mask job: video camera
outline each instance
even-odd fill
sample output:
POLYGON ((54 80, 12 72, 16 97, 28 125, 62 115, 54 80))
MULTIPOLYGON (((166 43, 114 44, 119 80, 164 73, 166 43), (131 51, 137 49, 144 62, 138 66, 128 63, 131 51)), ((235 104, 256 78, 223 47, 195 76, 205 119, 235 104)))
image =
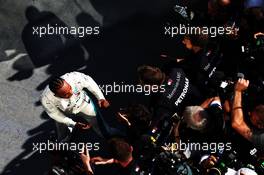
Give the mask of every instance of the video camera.
POLYGON ((235 85, 238 80, 238 79, 242 78, 243 79, 249 79, 250 81, 250 83, 248 88, 245 92, 244 94, 245 100, 243 101, 247 104, 248 99, 250 102, 251 100, 249 99, 256 99, 255 97, 260 98, 258 99, 262 98, 262 95, 264 91, 264 82, 261 78, 255 79, 254 80, 247 77, 245 77, 244 73, 238 72, 235 76, 231 77, 225 77, 224 74, 221 78, 222 80, 219 79, 217 83, 216 90, 221 99, 229 99, 233 96, 234 88, 235 85))

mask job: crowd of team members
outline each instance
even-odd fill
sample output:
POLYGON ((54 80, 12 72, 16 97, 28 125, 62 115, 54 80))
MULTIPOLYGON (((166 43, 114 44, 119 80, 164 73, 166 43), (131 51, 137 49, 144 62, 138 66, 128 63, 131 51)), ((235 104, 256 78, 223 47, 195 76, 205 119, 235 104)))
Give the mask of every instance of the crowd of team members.
MULTIPOLYGON (((180 116, 174 124, 174 143, 178 140, 185 140, 185 142, 232 143, 232 150, 226 150, 226 147, 221 147, 227 152, 237 151, 243 163, 229 166, 235 169, 241 168, 252 161, 250 157, 255 156, 254 161, 263 160, 264 138, 264 118, 263 63, 263 48, 264 14, 263 7, 247 7, 244 1, 219 1, 208 1, 208 13, 204 13, 194 8, 183 11, 177 11, 185 18, 181 20, 196 26, 226 26, 231 24, 239 28, 239 32, 228 35, 213 37, 203 34, 193 35, 191 34, 183 36, 182 42, 187 50, 188 53, 183 57, 164 56, 170 59, 163 65, 157 67, 149 66, 141 66, 138 70, 139 79, 142 84, 149 85, 165 85, 165 92, 160 94, 153 94, 151 101, 151 111, 153 111, 150 128, 162 128, 164 122, 170 122, 174 115, 180 116), (193 13, 195 17, 187 18, 190 13, 193 13)), ((198 158, 196 162, 200 162, 203 154, 210 154, 209 150, 200 150, 200 153, 189 156, 194 159, 198 158)), ((255 164, 255 169, 260 173, 261 164, 255 164)), ((206 167, 201 174, 206 174, 212 166, 206 167)), ((169 140, 161 138, 161 142, 165 142, 169 140)), ((210 155, 219 158, 219 155, 210 155)), ((213 166, 217 166, 217 160, 213 166)), ((246 3, 250 4, 250 0, 246 3)))
MULTIPOLYGON (((227 167, 234 169, 237 174, 250 174, 263 173, 264 166, 263 162, 264 144, 264 78, 263 66, 264 40, 264 10, 260 7, 248 7, 244 1, 220 0, 208 0, 208 11, 203 11, 203 9, 195 8, 188 4, 184 12, 175 10, 175 14, 180 21, 201 27, 205 25, 212 26, 225 26, 231 24, 240 28, 239 32, 229 35, 218 36, 213 38, 208 35, 200 34, 183 36, 182 40, 187 54, 183 57, 172 56, 162 65, 155 66, 143 65, 137 69, 140 85, 159 86, 163 85, 165 91, 161 93, 152 93, 149 105, 134 104, 117 112, 120 123, 125 131, 123 134, 116 133, 105 138, 109 139, 108 145, 113 158, 107 159, 100 157, 90 158, 88 153, 80 154, 88 173, 93 173, 90 163, 99 164, 117 163, 122 167, 119 174, 173 174, 195 174, 215 174, 219 171, 225 172, 227 167), (214 145, 214 147, 185 147, 185 150, 180 150, 180 143, 192 143, 214 145), (166 161, 171 155, 178 158, 176 162, 166 161), (152 163, 154 157, 156 161, 152 163)), ((108 106, 107 101, 100 101, 99 106, 108 106)), ((77 123, 78 127, 83 129, 88 126, 77 123)), ((177 4, 178 10, 182 4, 177 4)))

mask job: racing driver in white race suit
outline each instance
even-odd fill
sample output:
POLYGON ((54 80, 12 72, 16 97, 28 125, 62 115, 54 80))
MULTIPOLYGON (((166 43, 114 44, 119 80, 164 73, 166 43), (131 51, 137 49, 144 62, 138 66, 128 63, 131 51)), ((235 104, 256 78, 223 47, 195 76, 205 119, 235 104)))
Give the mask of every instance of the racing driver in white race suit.
POLYGON ((70 72, 72 73, 67 73, 60 77, 57 77, 50 81, 49 85, 46 87, 41 96, 41 102, 45 110, 50 117, 56 121, 57 130, 58 136, 58 140, 66 139, 68 135, 71 128, 76 127, 82 129, 89 129, 92 125, 92 127, 99 136, 104 136, 105 138, 105 133, 109 131, 109 128, 106 123, 102 118, 97 109, 95 105, 87 94, 84 89, 86 89, 90 92, 97 98, 99 107, 107 108, 109 106, 109 102, 105 98, 102 92, 99 87, 93 79, 89 76, 79 72, 70 72), (88 123, 76 122, 66 115, 71 114, 78 115, 85 119, 88 123))

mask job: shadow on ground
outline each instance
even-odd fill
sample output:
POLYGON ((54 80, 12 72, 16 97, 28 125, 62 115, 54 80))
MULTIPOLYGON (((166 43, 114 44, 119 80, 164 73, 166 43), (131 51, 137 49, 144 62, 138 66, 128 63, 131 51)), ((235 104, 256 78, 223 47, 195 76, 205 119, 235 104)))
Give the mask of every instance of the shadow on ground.
POLYGON ((54 121, 50 120, 46 114, 47 113, 42 113, 41 118, 45 118, 45 122, 33 129, 26 131, 29 136, 29 137, 22 146, 23 152, 19 154, 19 155, 10 162, 8 164, 4 169, 2 173, 2 175, 8 175, 35 174, 43 174, 43 172, 46 172, 50 165, 49 162, 49 158, 47 152, 40 153, 37 151, 33 151, 34 145, 34 144, 39 143, 43 143, 47 142, 47 141, 52 134, 54 135, 54 130, 55 126, 54 121))
MULTIPOLYGON (((42 91, 48 83, 52 76, 58 76, 71 71, 79 71, 87 74, 94 78, 98 84, 113 84, 113 82, 129 84, 137 84, 136 70, 139 65, 146 64, 156 65, 161 63, 160 55, 164 46, 163 29, 161 24, 164 22, 162 18, 167 11, 168 5, 162 1, 154 2, 131 1, 127 2, 122 1, 114 3, 107 1, 92 1, 91 2, 95 8, 103 17, 103 26, 100 27, 100 35, 88 36, 81 39, 69 34, 61 35, 47 35, 40 37, 33 34, 32 28, 47 26, 62 26, 67 27, 65 22, 50 11, 41 11, 35 7, 31 6, 25 10, 25 15, 28 21, 22 32, 21 37, 30 60, 23 58, 19 59, 14 63, 13 67, 18 72, 7 79, 10 81, 21 81, 30 77, 34 74, 34 69, 47 66, 46 73, 51 76, 36 87, 36 91, 42 91), (32 66, 26 66, 31 62, 32 66)), ((3 174, 43 174, 48 168, 48 157, 46 153, 41 154, 32 151, 32 147, 33 143, 48 141, 51 132, 54 132, 54 122, 47 119, 44 123, 28 132, 29 138, 22 146, 24 151, 20 154, 5 167, 3 174)), ((121 94, 109 94, 107 97, 110 101, 114 109, 125 106, 129 103, 137 102, 145 99, 144 94, 133 94, 123 93, 121 94)), ((75 17, 79 26, 99 26, 99 24, 87 13, 83 11, 75 17)), ((41 105, 38 101, 35 105, 41 105)), ((48 117, 43 114, 46 119, 48 117)))

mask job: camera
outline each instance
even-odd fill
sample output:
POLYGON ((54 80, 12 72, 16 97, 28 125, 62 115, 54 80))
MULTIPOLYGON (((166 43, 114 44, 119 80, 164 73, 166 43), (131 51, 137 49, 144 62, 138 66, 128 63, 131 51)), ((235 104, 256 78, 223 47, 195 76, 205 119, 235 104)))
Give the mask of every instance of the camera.
MULTIPOLYGON (((141 153, 138 159, 138 164, 137 171, 138 171, 142 174, 152 174, 157 171, 153 169, 159 168, 158 167, 162 168, 161 163, 165 166, 167 166, 167 164, 163 162, 171 161, 170 162, 169 164, 171 169, 175 168, 177 162, 181 161, 182 157, 178 154, 170 153, 171 152, 165 150, 162 147, 170 138, 175 123, 183 119, 175 113, 170 117, 168 117, 160 121, 157 125, 153 127, 149 133, 142 136, 141 139, 141 150, 138 151, 141 153)), ((168 170, 168 171, 172 171, 173 173, 173 170, 168 170)), ((162 167, 166 169, 168 168, 164 167, 162 167)))
POLYGON ((171 117, 163 119, 163 120, 158 123, 158 125, 153 128, 152 129, 150 135, 149 133, 152 142, 154 142, 152 143, 158 146, 161 146, 168 140, 173 129, 173 124, 178 122, 183 119, 176 113, 174 113, 171 117))
POLYGON ((166 175, 192 175, 193 173, 192 167, 188 164, 188 163, 180 154, 174 153, 167 151, 163 151, 157 156, 154 162, 154 171, 153 175, 165 174, 166 175))

